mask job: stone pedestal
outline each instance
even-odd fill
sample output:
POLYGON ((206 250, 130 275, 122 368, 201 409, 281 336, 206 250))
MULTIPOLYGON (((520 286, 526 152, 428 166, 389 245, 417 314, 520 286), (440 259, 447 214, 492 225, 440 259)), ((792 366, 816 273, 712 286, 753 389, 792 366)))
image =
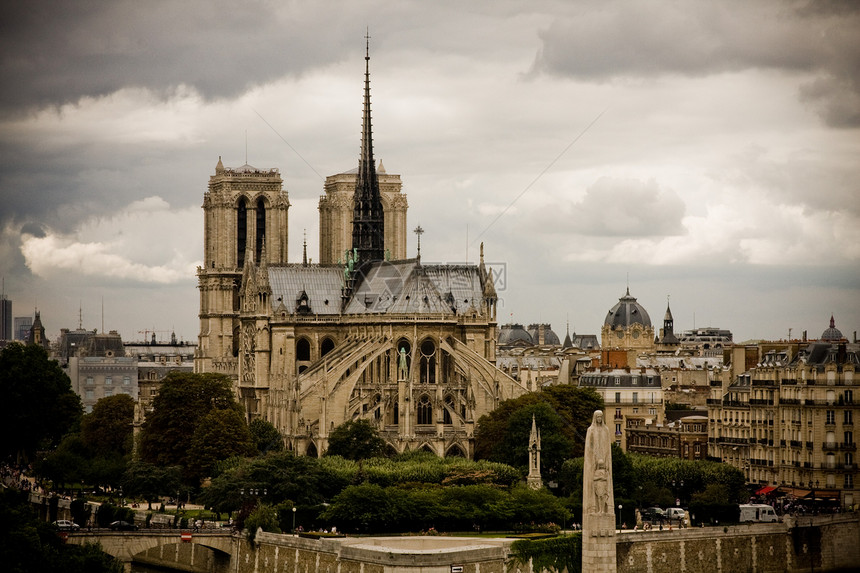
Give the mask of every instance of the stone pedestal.
POLYGON ((616 572, 616 544, 615 513, 585 515, 583 520, 582 541, 582 572, 597 573, 616 572))

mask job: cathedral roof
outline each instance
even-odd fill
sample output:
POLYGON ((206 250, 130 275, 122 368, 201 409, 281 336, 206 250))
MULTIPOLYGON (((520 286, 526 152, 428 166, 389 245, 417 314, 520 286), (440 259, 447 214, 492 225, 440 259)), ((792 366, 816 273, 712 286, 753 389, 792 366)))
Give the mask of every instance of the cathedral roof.
POLYGON ((651 327, 650 317, 644 307, 638 303, 636 298, 631 296, 628 288, 625 296, 621 297, 618 303, 610 309, 605 319, 604 325, 613 328, 625 328, 637 323, 647 327, 651 327))
MULTIPOLYGON (((353 289, 343 310, 343 314, 395 313, 418 314, 465 314, 468 310, 481 308, 483 288, 476 265, 422 265, 413 259, 400 261, 374 261, 359 267, 353 289)), ((342 265, 307 265, 291 264, 268 266, 268 274, 272 292, 272 305, 275 309, 282 301, 290 313, 294 312, 292 304, 302 292, 306 293, 312 314, 340 314, 345 273, 342 265)))

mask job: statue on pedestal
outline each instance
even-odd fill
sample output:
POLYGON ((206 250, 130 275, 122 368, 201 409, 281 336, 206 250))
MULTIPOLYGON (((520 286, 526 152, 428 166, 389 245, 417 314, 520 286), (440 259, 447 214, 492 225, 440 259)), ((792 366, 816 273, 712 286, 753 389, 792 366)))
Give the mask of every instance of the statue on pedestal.
POLYGON ((612 435, 609 428, 605 423, 603 411, 598 410, 593 413, 593 420, 586 433, 583 473, 583 497, 582 570, 592 572, 616 572, 615 532, 615 516, 612 471, 612 456, 611 451, 612 435))

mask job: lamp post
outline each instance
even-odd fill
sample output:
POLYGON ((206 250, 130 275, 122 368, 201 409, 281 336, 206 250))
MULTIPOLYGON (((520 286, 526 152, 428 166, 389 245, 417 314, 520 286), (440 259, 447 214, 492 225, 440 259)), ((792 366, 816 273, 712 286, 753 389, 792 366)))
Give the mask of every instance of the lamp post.
POLYGON ((620 532, 621 526, 621 518, 622 504, 619 504, 618 507, 618 528, 620 532))
POLYGON ((296 513, 297 509, 294 505, 292 508, 292 533, 295 534, 295 527, 296 513))

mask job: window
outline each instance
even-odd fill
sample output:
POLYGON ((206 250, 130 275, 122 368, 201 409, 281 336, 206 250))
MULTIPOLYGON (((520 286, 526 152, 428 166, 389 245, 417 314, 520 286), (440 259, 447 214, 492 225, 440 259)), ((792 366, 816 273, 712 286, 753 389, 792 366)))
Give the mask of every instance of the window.
POLYGON ((853 422, 853 414, 851 410, 845 410, 843 413, 843 423, 846 424, 852 424, 853 422))
POLYGON ((105 390, 105 394, 104 392, 105 397, 108 397, 113 395, 113 388, 111 387, 106 387, 105 390))
POLYGON ((639 411, 638 407, 635 407, 632 409, 633 413, 634 414, 638 414, 639 412, 639 411))
POLYGON ((852 444, 853 442, 853 432, 851 431, 845 431, 844 434, 844 443, 847 444, 852 444))
POLYGON ((656 408, 649 408, 649 415, 656 415, 656 408))
POLYGON ((621 394, 620 392, 616 392, 615 395, 615 403, 621 403, 621 394))
POLYGON ((850 453, 845 453, 844 458, 845 465, 846 469, 851 469, 853 465, 853 454, 849 452, 850 453))
POLYGON ((826 413, 826 424, 835 424, 835 411, 833 410, 827 410, 826 413))
POLYGON ((94 390, 90 389, 87 389, 85 393, 85 397, 88 399, 94 399, 94 390))
POLYGON ((616 408, 615 413, 615 418, 617 419, 621 419, 622 417, 620 408, 616 408))
POLYGON ((296 361, 309 361, 311 352, 310 343, 308 339, 304 338, 300 338, 296 343, 296 361))
POLYGON ((131 384, 131 380, 130 376, 124 376, 123 379, 123 386, 128 386, 131 384))
POLYGON ((853 402, 853 391, 851 390, 845 390, 844 393, 844 400, 846 404, 852 404, 853 402))
POLYGON ((621 435, 621 424, 615 424, 615 434, 616 436, 621 435))
POLYGON ((638 392, 633 392, 632 395, 632 403, 636 404, 637 402, 638 404, 638 392))
POLYGON ((107 376, 105 379, 105 386, 111 386, 112 384, 112 378, 111 376, 107 376))
POLYGON ((417 411, 417 424, 432 424, 432 406, 429 398, 425 393, 419 400, 417 411))
POLYGON ((88 376, 86 379, 86 385, 92 385, 94 384, 94 380, 92 376, 88 376))
POLYGON ((620 377, 617 377, 617 375, 614 379, 615 385, 620 385, 620 377))
POLYGON ((847 473, 844 477, 844 488, 849 489, 853 488, 853 474, 847 473))

